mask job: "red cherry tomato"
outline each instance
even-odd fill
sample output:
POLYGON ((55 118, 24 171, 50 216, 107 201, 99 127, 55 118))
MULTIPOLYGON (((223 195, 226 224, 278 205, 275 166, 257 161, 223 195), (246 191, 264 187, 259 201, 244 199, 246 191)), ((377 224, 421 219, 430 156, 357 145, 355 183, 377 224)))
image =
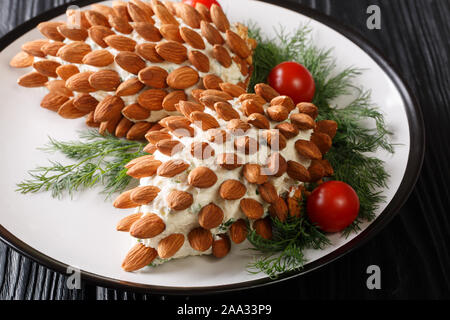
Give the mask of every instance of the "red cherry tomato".
POLYGON ((310 72, 301 64, 294 62, 284 62, 273 68, 269 75, 268 80, 269 85, 271 86, 281 94, 291 97, 296 104, 302 102, 312 102, 315 94, 315 82, 310 72))
POLYGON ((220 4, 215 0, 183 0, 182 2, 190 5, 194 7, 195 7, 197 3, 200 3, 204 5, 205 5, 209 10, 212 4, 216 4, 220 6, 220 4))
POLYGON ((360 206, 359 198, 353 188, 344 182, 336 181, 329 181, 321 185, 312 192, 307 201, 307 213, 310 221, 326 232, 337 232, 341 231, 347 227, 357 218, 360 206))

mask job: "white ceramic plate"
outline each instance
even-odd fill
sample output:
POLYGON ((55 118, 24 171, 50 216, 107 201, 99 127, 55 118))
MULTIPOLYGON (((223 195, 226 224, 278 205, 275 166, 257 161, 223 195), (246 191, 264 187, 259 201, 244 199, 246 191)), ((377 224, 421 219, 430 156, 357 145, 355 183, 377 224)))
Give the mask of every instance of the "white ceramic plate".
MULTIPOLYGON (((73 199, 54 200, 48 193, 25 195, 15 192, 16 184, 26 178, 28 170, 47 163, 48 155, 36 149, 48 143, 48 136, 62 140, 76 139, 78 130, 85 128, 84 121, 64 120, 55 114, 38 107, 45 92, 39 89, 32 90, 19 87, 15 81, 27 71, 9 68, 9 61, 18 52, 23 43, 41 37, 35 26, 38 22, 51 19, 64 12, 63 7, 43 15, 14 31, 2 40, 0 59, 1 84, 0 89, 1 104, 0 111, 1 180, 0 189, 0 233, 4 240, 26 255, 60 272, 65 272, 68 265, 82 270, 84 279, 93 280, 105 286, 128 286, 156 291, 185 293, 227 290, 265 284, 271 281, 262 274, 252 275, 247 272, 246 265, 253 260, 251 252, 244 250, 248 245, 234 246, 232 251, 225 259, 219 260, 209 257, 193 257, 175 261, 145 272, 127 273, 120 268, 122 259, 130 247, 129 235, 114 231, 117 221, 127 213, 113 208, 109 201, 105 201, 104 196, 95 191, 79 194, 73 199)), ((373 100, 385 114, 388 127, 394 134, 393 138, 396 148, 394 156, 381 151, 377 156, 386 161, 386 168, 390 175, 389 186, 383 193, 387 200, 377 211, 378 218, 370 224, 362 224, 362 231, 346 239, 336 235, 331 237, 332 245, 323 250, 305 252, 309 262, 303 272, 308 271, 331 261, 347 252, 372 235, 389 221, 406 198, 414 185, 421 164, 423 152, 423 136, 421 116, 406 88, 387 62, 359 37, 323 16, 300 6, 287 5, 303 14, 278 6, 257 1, 243 0, 220 0, 231 22, 247 22, 251 11, 251 20, 258 22, 264 34, 273 37, 275 28, 281 25, 288 30, 295 30, 300 24, 309 23, 314 41, 320 47, 334 48, 333 52, 339 67, 356 66, 366 70, 356 83, 372 90, 373 100)), ((288 278, 301 273, 294 273, 281 278, 288 278)))

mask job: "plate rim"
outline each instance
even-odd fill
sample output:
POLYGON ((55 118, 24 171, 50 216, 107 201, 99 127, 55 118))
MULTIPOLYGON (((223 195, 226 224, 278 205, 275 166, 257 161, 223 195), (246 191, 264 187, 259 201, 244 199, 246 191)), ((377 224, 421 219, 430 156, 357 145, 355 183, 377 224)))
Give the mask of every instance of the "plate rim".
MULTIPOLYGON (((201 287, 173 287, 152 285, 123 281, 81 270, 81 277, 83 281, 104 287, 148 293, 180 295, 196 295, 208 293, 220 293, 250 289, 277 283, 295 278, 315 270, 340 258, 361 246, 385 227, 394 217, 407 200, 412 192, 419 177, 425 156, 425 127, 422 111, 417 99, 396 68, 383 53, 353 29, 342 24, 334 18, 301 4, 292 3, 285 0, 252 0, 278 6, 301 14, 327 26, 347 38, 370 56, 390 79, 398 91, 404 103, 409 126, 410 145, 415 147, 409 150, 407 166, 399 188, 392 199, 375 221, 353 239, 344 245, 317 260, 307 264, 302 270, 288 272, 275 279, 265 278, 224 285, 201 287)), ((66 275, 69 266, 38 251, 16 237, 0 224, 0 240, 30 259, 52 270, 66 275)), ((52 19, 63 14, 69 6, 77 5, 81 7, 104 0, 78 0, 46 11, 15 28, 0 39, 0 52, 23 35, 35 28, 38 23, 52 19)))

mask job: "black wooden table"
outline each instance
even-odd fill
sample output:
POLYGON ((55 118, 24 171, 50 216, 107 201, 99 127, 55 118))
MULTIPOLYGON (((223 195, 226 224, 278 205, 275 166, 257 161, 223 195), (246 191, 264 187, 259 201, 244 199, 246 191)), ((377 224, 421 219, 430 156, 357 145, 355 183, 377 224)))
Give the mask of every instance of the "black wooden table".
MULTIPOLYGON (((427 133, 427 150, 423 170, 415 189, 410 198, 392 222, 379 234, 360 248, 328 266, 294 280, 267 287, 218 296, 190 297, 189 301, 223 299, 230 297, 236 299, 253 298, 296 299, 303 298, 340 299, 344 298, 395 299, 424 298, 450 298, 450 194, 447 181, 450 177, 450 60, 450 0, 291 0, 311 7, 333 17, 356 30, 382 51, 396 66, 420 101, 424 115, 427 133), (381 8, 382 30, 369 30, 366 25, 368 6, 376 4, 381 8), (382 286, 381 290, 368 290, 366 284, 368 265, 380 265, 382 286)), ((0 242, 0 299, 104 299, 108 300, 135 299, 139 300, 186 299, 178 297, 164 297, 112 290, 85 283, 82 290, 72 291, 65 288, 66 278, 27 259, 0 242)), ((71 1, 67 0, 0 0, 0 37, 21 23, 42 12, 71 1)))

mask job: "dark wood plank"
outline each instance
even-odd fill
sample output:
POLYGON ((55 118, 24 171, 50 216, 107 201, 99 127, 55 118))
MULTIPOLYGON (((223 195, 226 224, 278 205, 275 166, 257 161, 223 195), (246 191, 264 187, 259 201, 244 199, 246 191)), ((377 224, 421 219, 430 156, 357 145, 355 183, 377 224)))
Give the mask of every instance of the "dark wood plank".
MULTIPOLYGON (((450 48, 450 25, 448 18, 450 11, 450 2, 446 0, 409 0, 399 1, 377 0, 291 0, 291 2, 301 3, 327 14, 360 33, 382 51, 395 65, 411 87, 419 100, 424 114, 427 133, 427 152, 422 174, 412 195, 395 219, 381 232, 364 246, 332 264, 298 279, 262 288, 218 296, 190 297, 188 301, 227 299, 243 299, 248 297, 296 298, 382 298, 450 298, 450 277, 447 272, 450 268, 450 219, 447 213, 450 207, 450 193, 447 180, 450 176, 450 150, 448 146, 450 115, 450 70, 449 66, 450 48), (379 265, 382 271, 382 290, 372 292, 366 288, 366 267, 372 264, 379 265), (379 5, 382 11, 382 30, 368 30, 366 26, 366 8, 373 4, 379 5)), ((72 291, 65 289, 65 277, 43 267, 16 253, 0 242, 0 299, 91 299, 114 300, 157 300, 162 297, 118 291, 85 284, 82 291, 72 291)), ((68 0, 3 0, 0 5, 0 36, 32 17, 55 6, 71 2, 68 0)), ((165 299, 185 300, 183 297, 165 297, 165 299)))

